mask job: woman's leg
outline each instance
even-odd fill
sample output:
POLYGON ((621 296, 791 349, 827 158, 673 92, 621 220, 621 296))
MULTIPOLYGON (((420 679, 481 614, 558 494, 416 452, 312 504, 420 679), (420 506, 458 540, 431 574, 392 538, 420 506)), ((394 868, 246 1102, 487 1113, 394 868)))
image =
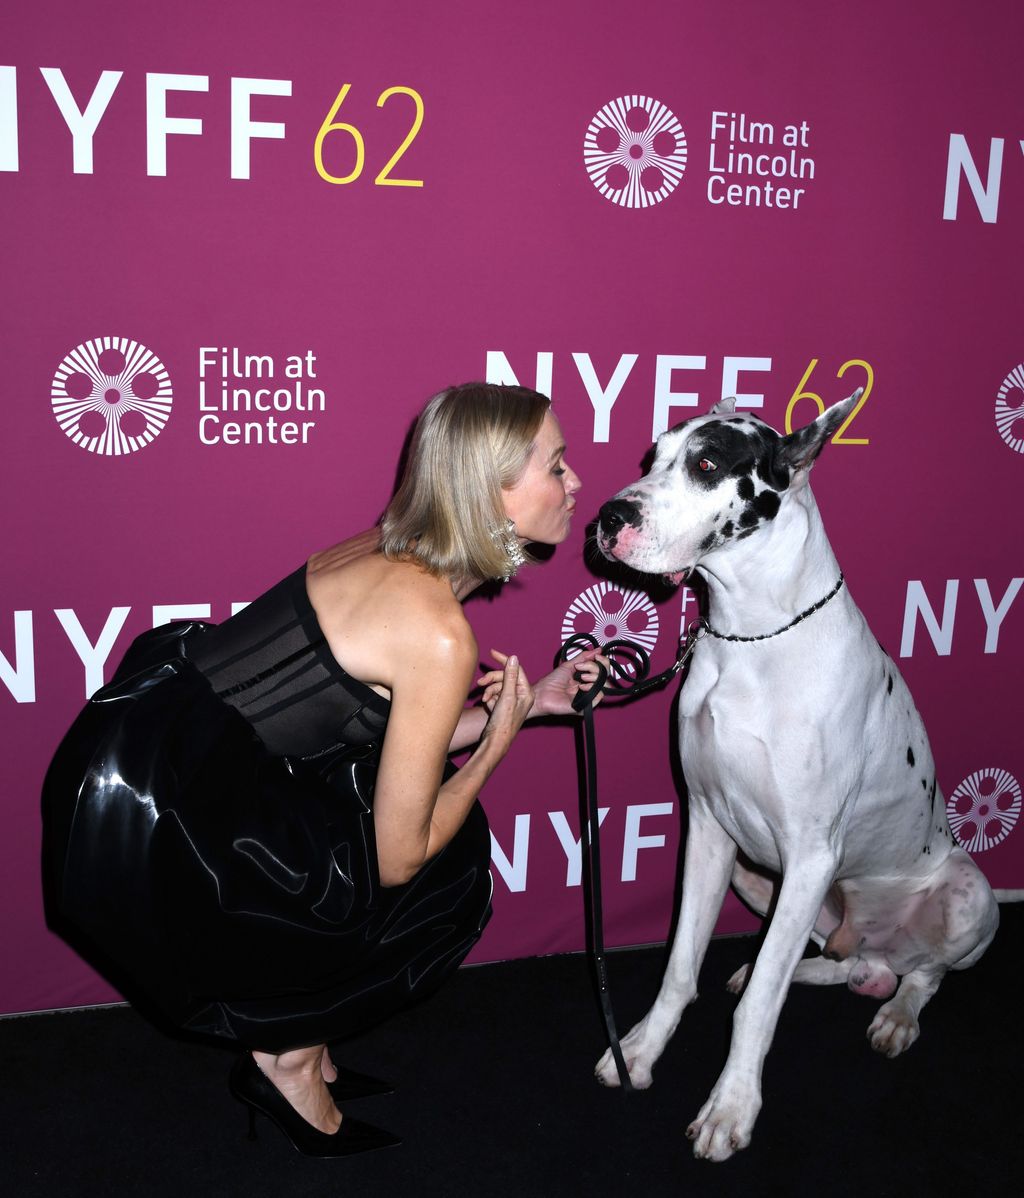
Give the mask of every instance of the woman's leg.
POLYGON ((325 1083, 322 1068, 326 1055, 326 1046, 322 1044, 276 1054, 253 1051, 253 1058, 266 1077, 304 1119, 319 1130, 331 1135, 339 1129, 342 1117, 334 1103, 325 1083))

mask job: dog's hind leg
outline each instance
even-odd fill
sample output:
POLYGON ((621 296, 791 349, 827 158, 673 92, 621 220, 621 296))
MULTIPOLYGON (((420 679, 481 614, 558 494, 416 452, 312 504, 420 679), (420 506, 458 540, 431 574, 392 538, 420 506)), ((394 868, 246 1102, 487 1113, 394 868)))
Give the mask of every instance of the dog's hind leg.
POLYGON ((909 1048, 918 1037, 920 1030, 918 1018, 921 1010, 937 990, 946 971, 945 966, 914 970, 903 977, 893 998, 880 1008, 868 1029, 867 1034, 873 1048, 887 1057, 893 1058, 909 1048))
MULTIPOLYGON (((827 985, 849 983, 851 973, 856 962, 856 958, 850 958, 844 961, 832 961, 822 957, 814 957, 801 960, 797 966, 793 976, 793 982, 815 985, 827 985)), ((749 962, 736 971, 727 981, 727 989, 734 994, 741 994, 753 968, 753 964, 749 962)))
MULTIPOLYGON (((650 1011, 622 1040, 621 1046, 632 1084, 639 1089, 647 1088, 652 1082, 652 1069, 678 1024, 684 1008, 697 997, 697 977, 727 889, 736 853, 736 845, 708 812, 691 800, 690 820, 685 853, 681 905, 675 936, 660 991, 650 1011)), ((612 1087, 619 1084, 615 1063, 609 1048, 598 1063, 595 1072, 599 1081, 612 1087)))
POLYGON ((965 851, 957 847, 939 869, 932 892, 887 949, 890 961, 903 975, 894 997, 880 1008, 866 1033, 874 1049, 891 1058, 908 1049, 919 1036, 919 1012, 936 992, 946 971, 966 969, 977 961, 991 942, 999 923, 998 904, 981 871, 965 851), (911 968, 900 968, 901 960, 911 968))
MULTIPOLYGON (((884 962, 872 958, 852 957, 839 961, 818 956, 802 959, 797 966, 792 979, 794 983, 813 985, 847 984, 853 992, 880 999, 888 998, 897 988, 898 978, 884 962)), ((750 973, 752 965, 743 965, 729 980, 726 987, 732 992, 738 994, 742 992, 750 973)))
POLYGON ((763 918, 771 908, 779 881, 777 876, 757 869, 741 859, 737 859, 732 872, 731 885, 743 902, 755 913, 763 918))

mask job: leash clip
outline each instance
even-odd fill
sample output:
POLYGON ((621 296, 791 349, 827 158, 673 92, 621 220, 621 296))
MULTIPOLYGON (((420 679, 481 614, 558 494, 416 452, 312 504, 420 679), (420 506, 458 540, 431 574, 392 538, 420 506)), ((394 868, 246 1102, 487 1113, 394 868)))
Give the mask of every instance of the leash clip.
POLYGON ((702 618, 691 621, 687 627, 685 636, 680 639, 680 646, 676 661, 671 668, 671 672, 679 673, 683 670, 693 653, 698 641, 707 635, 708 629, 706 621, 702 618))

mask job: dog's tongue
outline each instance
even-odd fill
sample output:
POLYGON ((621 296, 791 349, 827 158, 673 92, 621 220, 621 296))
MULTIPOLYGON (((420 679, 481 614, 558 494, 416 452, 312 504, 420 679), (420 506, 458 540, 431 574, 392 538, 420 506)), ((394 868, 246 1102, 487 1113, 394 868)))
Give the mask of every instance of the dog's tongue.
POLYGON ((666 581, 671 585, 675 586, 683 582, 687 575, 687 571, 680 571, 682 572, 670 573, 664 575, 666 581))

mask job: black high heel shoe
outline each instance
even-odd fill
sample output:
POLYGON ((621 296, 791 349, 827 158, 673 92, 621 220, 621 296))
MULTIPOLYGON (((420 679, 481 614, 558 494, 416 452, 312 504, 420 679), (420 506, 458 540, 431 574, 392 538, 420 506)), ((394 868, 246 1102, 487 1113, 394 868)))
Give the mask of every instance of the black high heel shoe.
POLYGON ((249 1107, 249 1138, 255 1139, 255 1117, 257 1110, 271 1119, 299 1152, 307 1156, 325 1158, 341 1157, 398 1145, 402 1140, 393 1134, 349 1116, 344 1117, 337 1132, 329 1134, 316 1129, 302 1117, 265 1075, 249 1053, 243 1053, 235 1062, 229 1078, 229 1088, 234 1097, 249 1107))
POLYGON ((358 1072, 335 1065, 337 1076, 333 1082, 326 1082, 327 1088, 336 1102, 340 1102, 360 1098, 394 1093, 394 1086, 389 1083, 358 1072))

